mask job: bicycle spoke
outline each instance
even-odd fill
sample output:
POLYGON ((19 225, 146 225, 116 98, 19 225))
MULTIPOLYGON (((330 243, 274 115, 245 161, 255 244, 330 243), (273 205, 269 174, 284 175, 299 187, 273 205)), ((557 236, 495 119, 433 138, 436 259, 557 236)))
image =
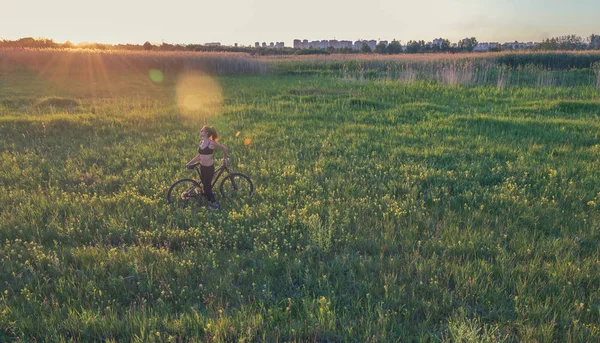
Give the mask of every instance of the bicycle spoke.
POLYGON ((238 190, 238 186, 236 180, 235 182, 235 178, 232 178, 231 182, 232 184, 232 188, 237 191, 238 190))
POLYGON ((174 206, 180 207, 184 207, 188 206, 196 201, 202 194, 202 192, 198 184, 197 184, 191 180, 181 180, 172 185, 168 193, 167 199, 170 204, 174 206))
POLYGON ((226 198, 240 198, 247 197, 251 195, 253 191, 253 185, 249 177, 239 173, 235 173, 227 176, 222 182, 220 187, 221 195, 226 198))

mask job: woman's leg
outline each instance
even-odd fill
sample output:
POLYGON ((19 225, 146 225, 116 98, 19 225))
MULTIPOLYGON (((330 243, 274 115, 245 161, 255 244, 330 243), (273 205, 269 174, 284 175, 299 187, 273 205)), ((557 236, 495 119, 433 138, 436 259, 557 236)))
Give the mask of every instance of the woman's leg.
POLYGON ((214 193, 212 191, 212 185, 211 187, 212 180, 214 176, 215 169, 214 165, 210 165, 212 166, 201 166, 201 179, 206 197, 207 197, 208 201, 213 202, 215 201, 214 193))

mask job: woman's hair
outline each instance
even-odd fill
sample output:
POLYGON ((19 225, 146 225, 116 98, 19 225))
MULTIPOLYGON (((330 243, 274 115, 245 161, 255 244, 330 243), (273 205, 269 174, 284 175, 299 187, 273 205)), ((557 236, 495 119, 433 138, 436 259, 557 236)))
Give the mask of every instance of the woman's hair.
POLYGON ((214 127, 205 125, 202 129, 205 129, 207 133, 209 138, 216 141, 218 139, 218 135, 217 131, 214 127))

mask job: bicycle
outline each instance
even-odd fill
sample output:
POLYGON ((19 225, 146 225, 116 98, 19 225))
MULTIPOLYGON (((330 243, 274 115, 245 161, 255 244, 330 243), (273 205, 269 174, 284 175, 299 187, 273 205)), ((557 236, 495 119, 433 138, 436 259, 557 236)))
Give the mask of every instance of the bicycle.
MULTIPOLYGON (((220 182, 219 190, 223 198, 249 197, 253 194, 254 187, 250 177, 244 174, 230 171, 228 161, 224 159, 222 165, 216 169, 211 185, 214 190, 217 183, 222 174, 226 172, 228 175, 220 182)), ((167 202, 171 205, 175 205, 179 207, 185 207, 192 201, 197 198, 202 198, 204 194, 201 178, 200 164, 198 162, 194 167, 198 174, 198 181, 191 179, 181 179, 172 184, 167 194, 167 202)))

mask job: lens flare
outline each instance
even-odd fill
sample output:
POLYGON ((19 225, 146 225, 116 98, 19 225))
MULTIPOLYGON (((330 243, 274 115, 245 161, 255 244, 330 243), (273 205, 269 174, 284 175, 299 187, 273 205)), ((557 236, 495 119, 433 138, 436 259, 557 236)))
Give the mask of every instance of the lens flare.
POLYGON ((212 77, 198 73, 192 74, 185 74, 178 81, 176 89, 176 98, 178 106, 182 115, 189 119, 204 120, 205 123, 208 118, 221 112, 223 102, 222 89, 218 82, 212 77))
POLYGON ((164 77, 163 74, 160 70, 154 69, 150 69, 149 72, 149 76, 152 81, 156 83, 160 83, 162 82, 164 77))

